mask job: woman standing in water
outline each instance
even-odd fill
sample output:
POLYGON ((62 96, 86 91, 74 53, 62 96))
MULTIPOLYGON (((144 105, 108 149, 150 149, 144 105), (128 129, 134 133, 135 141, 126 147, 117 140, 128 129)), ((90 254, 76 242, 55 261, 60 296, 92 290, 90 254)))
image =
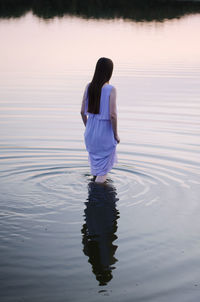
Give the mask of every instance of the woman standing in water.
POLYGON ((117 119, 116 96, 116 90, 113 86, 109 84, 113 69, 113 62, 107 58, 100 58, 97 62, 93 78, 91 82, 86 87, 83 98, 81 110, 81 114, 83 122, 86 127, 84 135, 86 148, 89 154, 89 159, 91 170, 91 172, 95 178, 95 182, 102 183, 106 181, 107 174, 112 168, 117 161, 116 150, 116 146, 120 141, 117 131, 117 119))

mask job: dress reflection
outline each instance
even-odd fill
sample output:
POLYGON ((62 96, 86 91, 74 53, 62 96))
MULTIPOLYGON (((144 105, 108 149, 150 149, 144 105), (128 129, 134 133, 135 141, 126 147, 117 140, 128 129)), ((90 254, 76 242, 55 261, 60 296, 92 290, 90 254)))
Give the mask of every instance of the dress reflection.
POLYGON ((83 251, 85 255, 89 257, 88 261, 92 266, 92 270, 95 275, 97 280, 100 286, 106 285, 112 278, 112 270, 115 269, 114 264, 118 261, 114 256, 117 246, 112 243, 117 239, 116 233, 117 229, 117 220, 119 217, 119 212, 116 208, 117 196, 116 189, 112 185, 106 184, 102 185, 94 182, 90 182, 88 186, 88 199, 84 213, 85 218, 85 222, 82 229, 82 235, 83 251))

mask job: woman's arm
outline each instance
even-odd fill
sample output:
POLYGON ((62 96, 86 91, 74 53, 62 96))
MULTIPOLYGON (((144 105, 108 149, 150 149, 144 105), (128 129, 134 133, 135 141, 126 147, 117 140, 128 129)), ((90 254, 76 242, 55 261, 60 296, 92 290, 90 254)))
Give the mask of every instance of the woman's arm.
POLYGON ((87 95, 87 89, 89 84, 88 84, 85 89, 82 101, 81 110, 81 116, 84 124, 86 127, 87 121, 87 115, 85 115, 85 107, 87 95))
POLYGON ((118 143, 120 142, 120 139, 118 135, 117 128, 117 114, 116 97, 116 89, 113 87, 110 94, 110 116, 112 127, 114 134, 114 136, 118 143))

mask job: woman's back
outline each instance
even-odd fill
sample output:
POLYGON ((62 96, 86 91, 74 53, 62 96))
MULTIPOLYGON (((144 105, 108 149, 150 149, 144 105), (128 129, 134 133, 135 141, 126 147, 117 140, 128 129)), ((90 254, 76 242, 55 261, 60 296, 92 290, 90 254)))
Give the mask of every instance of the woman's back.
POLYGON ((99 114, 88 113, 88 97, 86 100, 86 113, 88 116, 85 133, 85 140, 86 148, 89 153, 90 162, 92 170, 93 175, 104 175, 108 173, 108 172, 116 161, 116 156, 115 151, 117 143, 114 137, 113 131, 110 118, 110 94, 113 86, 107 84, 102 87, 101 93, 99 114))
MULTIPOLYGON (((87 91, 87 95, 85 107, 85 114, 94 118, 101 120, 110 120, 110 95, 111 91, 113 88, 113 86, 109 84, 105 84, 102 88, 101 90, 100 107, 99 114, 95 114, 91 113, 88 112, 88 93, 87 91)), ((89 85, 88 86, 89 88, 89 85)))

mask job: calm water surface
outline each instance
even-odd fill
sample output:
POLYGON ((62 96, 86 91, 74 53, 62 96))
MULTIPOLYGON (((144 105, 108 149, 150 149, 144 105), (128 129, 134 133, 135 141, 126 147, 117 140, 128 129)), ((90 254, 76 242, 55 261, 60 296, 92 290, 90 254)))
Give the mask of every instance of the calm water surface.
POLYGON ((158 23, 137 23, 120 20, 85 20, 73 17, 43 21, 29 14, 21 19, 0 20, 1 49, 0 66, 0 256, 1 275, 0 292, 2 302, 13 301, 150 301, 154 302, 183 301, 197 302, 200 298, 200 225, 199 221, 200 209, 199 199, 200 191, 200 98, 200 55, 199 33, 200 19, 199 15, 158 23), (92 183, 83 140, 84 129, 80 117, 80 105, 84 87, 91 79, 96 61, 101 56, 111 57, 116 65, 111 83, 116 86, 118 93, 119 132, 121 140, 118 150, 119 162, 109 175, 107 186, 99 186, 92 183))

